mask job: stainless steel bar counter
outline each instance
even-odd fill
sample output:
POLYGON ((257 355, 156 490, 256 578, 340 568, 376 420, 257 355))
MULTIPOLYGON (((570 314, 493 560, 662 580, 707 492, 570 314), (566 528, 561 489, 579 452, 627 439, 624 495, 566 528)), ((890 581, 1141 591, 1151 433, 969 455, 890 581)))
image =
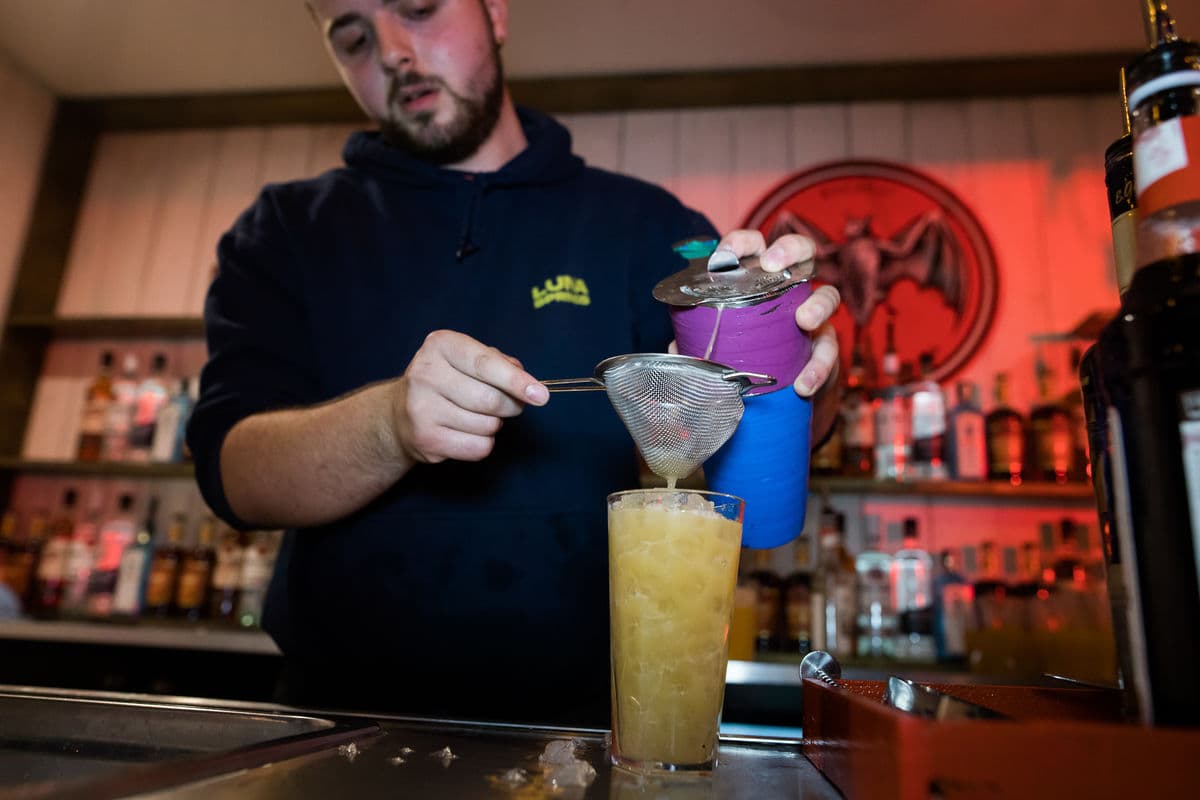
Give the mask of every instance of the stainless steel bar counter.
POLYGON ((711 798, 837 798, 839 794, 801 753, 799 739, 762 736, 722 736, 718 767, 710 778, 642 778, 610 767, 606 747, 607 731, 557 729, 490 723, 407 718, 384 715, 331 713, 272 705, 103 693, 0 687, 0 798, 80 797, 243 798, 403 797, 408 798, 711 798), (544 767, 540 760, 552 742, 573 742, 569 768, 544 767))

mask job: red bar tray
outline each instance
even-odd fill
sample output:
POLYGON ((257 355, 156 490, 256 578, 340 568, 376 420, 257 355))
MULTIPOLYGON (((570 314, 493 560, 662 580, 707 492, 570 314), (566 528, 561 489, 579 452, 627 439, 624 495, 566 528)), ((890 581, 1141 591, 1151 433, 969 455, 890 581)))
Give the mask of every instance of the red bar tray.
POLYGON ((803 685, 804 753, 849 800, 949 800, 1019 798, 1151 798, 1200 797, 1200 729, 1148 728, 1119 721, 1119 694, 1107 690, 929 684, 943 691, 1000 712, 1011 719, 936 721, 923 719, 883 705, 885 683, 874 681, 842 681, 843 690, 809 679, 803 685))

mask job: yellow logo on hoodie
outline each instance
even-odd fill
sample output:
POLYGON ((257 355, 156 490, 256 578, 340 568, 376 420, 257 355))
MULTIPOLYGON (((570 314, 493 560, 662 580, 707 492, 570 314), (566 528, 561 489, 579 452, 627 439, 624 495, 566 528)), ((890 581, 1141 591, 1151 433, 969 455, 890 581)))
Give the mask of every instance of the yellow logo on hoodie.
POLYGON ((590 306, 590 299, 588 287, 582 279, 563 274, 551 279, 546 279, 541 287, 535 286, 531 289, 534 309, 539 309, 553 302, 564 302, 582 306, 590 306))

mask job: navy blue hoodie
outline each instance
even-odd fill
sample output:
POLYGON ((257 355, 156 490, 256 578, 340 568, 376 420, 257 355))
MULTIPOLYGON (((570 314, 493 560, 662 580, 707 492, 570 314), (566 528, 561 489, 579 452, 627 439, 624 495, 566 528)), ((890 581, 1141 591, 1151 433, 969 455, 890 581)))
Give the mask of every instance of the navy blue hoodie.
MULTIPOLYGON (((231 512, 221 483, 218 456, 228 429, 251 413, 330 400, 375 381, 399 376, 431 330, 458 330, 519 359, 540 379, 590 375, 596 362, 616 354, 663 350, 671 336, 667 313, 650 295, 656 280, 686 265, 670 248, 683 237, 712 234, 711 224, 658 187, 590 167, 571 152, 568 131, 549 117, 521 109, 528 147, 497 172, 476 174, 436 168, 384 143, 376 133, 354 133, 344 149, 345 166, 311 180, 268 186, 218 244, 219 269, 204 309, 210 356, 188 433, 202 492, 213 509, 237 528, 251 527, 231 512)), ((550 403, 504 423, 491 456, 480 462, 419 465, 369 506, 335 524, 288 532, 268 597, 264 625, 287 655, 295 701, 431 714, 604 724, 608 697, 606 494, 638 485, 633 443, 602 392, 552 396, 550 403)))

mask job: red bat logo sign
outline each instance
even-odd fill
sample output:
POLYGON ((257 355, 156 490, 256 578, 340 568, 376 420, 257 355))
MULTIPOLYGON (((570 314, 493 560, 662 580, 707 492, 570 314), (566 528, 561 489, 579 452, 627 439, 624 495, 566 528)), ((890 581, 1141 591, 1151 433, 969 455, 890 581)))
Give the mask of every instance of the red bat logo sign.
POLYGON ((890 287, 899 279, 910 279, 920 286, 939 290, 948 306, 960 317, 964 311, 964 288, 961 274, 963 258, 961 248, 939 210, 930 210, 920 215, 890 238, 877 237, 872 231, 870 218, 848 219, 844 231, 844 240, 840 243, 834 242, 815 225, 789 211, 780 214, 767 237, 771 241, 784 234, 801 233, 817 243, 815 278, 838 287, 844 305, 854 321, 857 333, 867 325, 876 306, 885 301, 890 287))
POLYGON ((881 305, 894 314, 897 350, 902 360, 915 362, 920 352, 934 353, 933 378, 941 381, 962 367, 981 342, 993 317, 997 287, 995 262, 984 231, 967 207, 945 188, 910 168, 879 162, 852 161, 826 165, 792 177, 771 192, 748 217, 744 227, 760 229, 769 243, 787 232, 806 235, 817 245, 815 279, 838 287, 843 305, 834 319, 846 360, 856 347, 884 342, 885 313, 876 314, 881 305))

